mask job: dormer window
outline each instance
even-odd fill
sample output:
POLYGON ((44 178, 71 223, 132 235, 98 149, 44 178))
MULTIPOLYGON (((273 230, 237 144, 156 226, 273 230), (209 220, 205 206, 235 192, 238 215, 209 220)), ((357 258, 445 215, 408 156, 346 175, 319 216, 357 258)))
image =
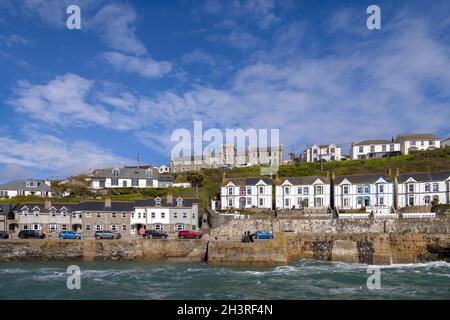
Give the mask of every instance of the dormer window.
POLYGON ((161 204, 161 200, 159 197, 155 199, 155 204, 156 206, 160 206, 161 204))
POLYGON ((51 210, 50 213, 52 217, 55 217, 56 215, 56 211, 55 210, 51 210))
POLYGON ((178 200, 177 198, 177 206, 180 207, 183 205, 183 199, 179 198, 178 200))
POLYGON ((26 181, 26 186, 29 187, 37 187, 37 182, 35 181, 26 181))
POLYGON ((34 210, 34 216, 37 217, 39 216, 39 210, 34 210))
POLYGON ((146 177, 148 178, 152 178, 153 176, 153 171, 149 169, 144 173, 146 173, 146 177))
POLYGON ((112 171, 112 175, 115 177, 118 177, 120 173, 120 169, 116 168, 115 167, 112 171))
POLYGON ((24 209, 23 211, 22 209, 22 215, 24 216, 28 216, 28 210, 24 209))

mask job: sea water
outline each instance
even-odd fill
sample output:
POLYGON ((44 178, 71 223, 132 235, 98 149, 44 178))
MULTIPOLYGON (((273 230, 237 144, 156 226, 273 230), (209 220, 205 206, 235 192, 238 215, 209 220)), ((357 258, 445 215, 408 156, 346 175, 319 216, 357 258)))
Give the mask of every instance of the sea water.
POLYGON ((450 264, 445 262, 433 262, 421 264, 390 265, 380 267, 380 289, 368 289, 367 280, 372 274, 367 272, 368 265, 300 260, 285 266, 260 268, 250 267, 234 267, 214 266, 202 263, 99 262, 16 262, 0 263, 0 299, 186 299, 318 299, 450 299, 450 264), (67 284, 67 268, 71 265, 77 265, 81 270, 80 289, 69 290, 67 284))

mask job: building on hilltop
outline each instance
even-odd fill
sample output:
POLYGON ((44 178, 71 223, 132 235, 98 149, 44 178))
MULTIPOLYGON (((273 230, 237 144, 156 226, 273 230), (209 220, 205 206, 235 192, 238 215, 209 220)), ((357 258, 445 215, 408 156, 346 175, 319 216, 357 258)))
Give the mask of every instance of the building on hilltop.
POLYGON ((50 180, 36 180, 30 179, 28 180, 14 180, 4 184, 0 185, 0 198, 11 198, 21 196, 31 196, 48 197, 52 197, 51 184, 50 180))
POLYGON ((391 141, 387 140, 380 140, 365 140, 358 143, 352 143, 350 151, 350 156, 352 160, 368 159, 373 158, 379 158, 394 155, 400 155, 401 153, 400 143, 396 142, 392 139, 391 141))
POLYGON ((301 161, 307 162, 330 161, 341 161, 341 147, 335 144, 327 144, 325 145, 314 145, 305 149, 300 156, 301 161))
POLYGON ((233 145, 223 144, 220 148, 219 152, 213 152, 202 155, 191 156, 173 157, 171 160, 171 172, 175 173, 180 172, 198 171, 202 169, 213 168, 230 168, 253 165, 261 165, 265 166, 280 165, 283 163, 283 147, 282 145, 275 147, 249 147, 246 151, 236 149, 233 145))
POLYGON ((173 177, 166 175, 161 175, 157 169, 150 166, 146 167, 135 166, 137 167, 130 167, 103 169, 95 170, 91 175, 91 186, 94 190, 109 188, 125 188, 129 187, 136 188, 162 188, 171 187, 173 184, 173 177))
POLYGON ((400 149, 402 154, 406 155, 412 152, 417 151, 430 150, 440 148, 440 139, 433 134, 402 134, 395 137, 395 142, 400 144, 400 149))

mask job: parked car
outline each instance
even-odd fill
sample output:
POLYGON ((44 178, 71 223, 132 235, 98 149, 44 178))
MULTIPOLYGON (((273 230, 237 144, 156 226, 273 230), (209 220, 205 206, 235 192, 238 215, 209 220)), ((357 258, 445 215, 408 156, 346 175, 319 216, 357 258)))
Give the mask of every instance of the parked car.
POLYGON ((61 231, 59 234, 59 238, 62 239, 81 239, 81 234, 71 231, 61 231))
POLYGON ((43 239, 45 238, 45 234, 42 233, 42 232, 35 230, 23 230, 19 232, 18 237, 21 239, 43 239))
POLYGON ((95 235, 95 239, 99 240, 106 239, 118 239, 120 238, 120 234, 111 231, 105 230, 107 231, 96 231, 94 237, 95 235))
POLYGON ((146 230, 143 236, 143 238, 148 239, 166 239, 168 238, 168 234, 165 232, 158 230, 146 230))
POLYGON ((202 233, 201 232, 197 232, 184 230, 185 231, 180 231, 178 234, 178 238, 182 239, 189 238, 194 239, 192 238, 199 239, 202 237, 202 233))
POLYGON ((269 232, 257 231, 255 234, 255 238, 258 239, 273 239, 273 234, 269 232))
POLYGON ((9 239, 9 234, 5 231, 0 231, 0 239, 9 239))

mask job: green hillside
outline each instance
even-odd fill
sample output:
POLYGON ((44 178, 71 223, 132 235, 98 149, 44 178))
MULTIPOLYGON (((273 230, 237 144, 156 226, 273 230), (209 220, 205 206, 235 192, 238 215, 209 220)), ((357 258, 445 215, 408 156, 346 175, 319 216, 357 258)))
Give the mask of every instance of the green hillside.
MULTIPOLYGON (((322 171, 319 163, 300 163, 281 166, 277 176, 284 177, 318 175, 326 175, 328 171, 333 170, 336 175, 346 175, 372 173, 385 173, 389 169, 399 168, 401 172, 420 172, 450 170, 450 148, 420 152, 416 154, 389 158, 362 160, 352 160, 324 163, 322 171)), ((99 197, 95 197, 79 185, 73 196, 60 198, 51 198, 56 202, 78 202, 92 199, 101 200, 105 197, 109 197, 117 201, 130 201, 158 196, 163 197, 169 193, 176 197, 193 198, 197 197, 197 192, 195 188, 137 189, 129 188, 110 190, 107 196, 99 197)), ((202 184, 198 189, 198 196, 200 203, 200 207, 206 209, 211 198, 217 197, 220 193, 220 188, 223 177, 231 178, 244 177, 260 177, 260 167, 256 167, 235 168, 230 170, 214 169, 205 169, 197 174, 204 176, 202 184)), ((14 198, 14 202, 22 203, 29 201, 43 201, 43 198, 33 197, 14 198)), ((174 174, 175 182, 187 182, 189 173, 174 174)), ((11 202, 13 199, 4 199, 0 202, 11 202)))

